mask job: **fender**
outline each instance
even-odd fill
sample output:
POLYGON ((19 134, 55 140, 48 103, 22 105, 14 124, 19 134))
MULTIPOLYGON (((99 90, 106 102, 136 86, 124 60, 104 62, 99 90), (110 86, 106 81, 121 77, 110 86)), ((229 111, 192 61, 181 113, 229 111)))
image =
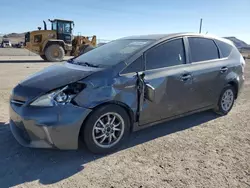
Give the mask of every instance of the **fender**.
POLYGON ((229 84, 230 84, 235 87, 236 91, 236 97, 237 99, 240 82, 240 79, 239 75, 234 72, 229 72, 231 73, 227 74, 226 79, 225 86, 229 84))
POLYGON ((43 53, 47 47, 52 44, 60 44, 65 50, 65 42, 63 40, 53 39, 47 39, 49 40, 45 40, 43 43, 41 52, 42 51, 43 53))
POLYGON ((132 118, 136 117, 138 104, 137 96, 138 94, 136 84, 137 86, 137 78, 136 76, 133 76, 129 77, 118 77, 111 80, 99 79, 87 81, 82 81, 86 84, 86 88, 82 91, 75 97, 74 102, 78 105, 85 108, 92 109, 104 104, 111 103, 117 104, 122 106, 127 109, 131 115, 132 113, 132 118))
POLYGON ((154 101, 155 96, 154 92, 155 92, 154 88, 148 84, 144 83, 144 79, 145 73, 138 74, 129 76, 119 77, 113 79, 110 85, 107 80, 95 80, 94 83, 90 81, 85 82, 86 88, 82 92, 78 94, 74 101, 78 105, 82 107, 90 109, 94 109, 100 106, 107 104, 116 104, 122 106, 128 113, 130 117, 132 125, 139 121, 139 117, 142 110, 145 99, 152 101, 154 101))

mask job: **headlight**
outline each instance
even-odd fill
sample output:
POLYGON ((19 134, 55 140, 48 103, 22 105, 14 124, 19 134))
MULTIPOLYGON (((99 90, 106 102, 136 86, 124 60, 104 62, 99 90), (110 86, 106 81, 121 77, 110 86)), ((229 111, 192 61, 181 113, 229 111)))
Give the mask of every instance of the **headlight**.
POLYGON ((55 102, 53 98, 54 93, 55 92, 44 95, 40 97, 30 104, 32 106, 54 106, 55 104, 55 102))
POLYGON ((70 102, 81 90, 85 88, 85 85, 76 83, 65 87, 64 88, 53 91, 38 98, 29 105, 34 106, 46 107, 60 105, 64 105, 70 102))

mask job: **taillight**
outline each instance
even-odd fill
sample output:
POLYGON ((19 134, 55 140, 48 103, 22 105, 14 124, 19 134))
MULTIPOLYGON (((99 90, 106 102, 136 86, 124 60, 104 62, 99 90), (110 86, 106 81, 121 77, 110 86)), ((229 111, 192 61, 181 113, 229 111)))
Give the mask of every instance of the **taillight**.
POLYGON ((240 61, 242 69, 243 74, 244 73, 245 65, 245 63, 246 65, 245 60, 241 54, 241 56, 240 61))

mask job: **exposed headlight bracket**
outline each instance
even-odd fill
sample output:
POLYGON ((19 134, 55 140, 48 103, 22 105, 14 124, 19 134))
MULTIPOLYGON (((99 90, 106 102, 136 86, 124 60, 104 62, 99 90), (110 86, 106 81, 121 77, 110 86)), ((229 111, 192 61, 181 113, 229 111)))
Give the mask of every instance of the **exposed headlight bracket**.
POLYGON ((51 92, 40 97, 30 104, 32 106, 40 106, 47 107, 51 106, 64 105, 71 102, 71 101, 79 92, 85 88, 85 84, 75 83, 66 86, 62 88, 51 92))

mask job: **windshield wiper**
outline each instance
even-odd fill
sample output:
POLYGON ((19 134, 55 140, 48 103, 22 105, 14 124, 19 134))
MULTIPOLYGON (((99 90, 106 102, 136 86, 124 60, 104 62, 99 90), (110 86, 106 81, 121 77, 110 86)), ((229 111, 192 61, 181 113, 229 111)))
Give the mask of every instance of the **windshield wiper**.
POLYGON ((100 67, 97 65, 86 62, 76 62, 72 59, 71 59, 69 60, 68 61, 68 62, 74 64, 78 65, 82 65, 92 67, 100 67))
POLYGON ((79 66, 80 65, 85 65, 91 67, 100 67, 97 65, 86 62, 77 62, 79 66))

